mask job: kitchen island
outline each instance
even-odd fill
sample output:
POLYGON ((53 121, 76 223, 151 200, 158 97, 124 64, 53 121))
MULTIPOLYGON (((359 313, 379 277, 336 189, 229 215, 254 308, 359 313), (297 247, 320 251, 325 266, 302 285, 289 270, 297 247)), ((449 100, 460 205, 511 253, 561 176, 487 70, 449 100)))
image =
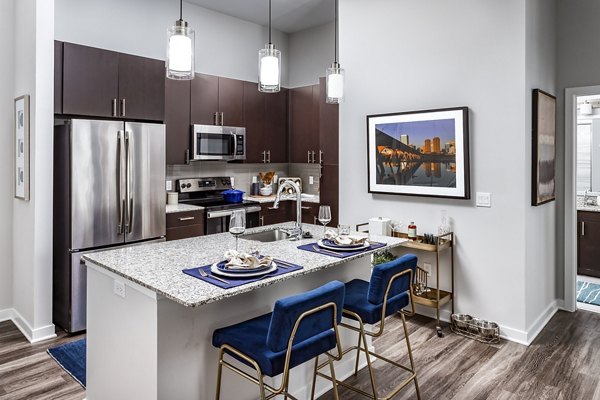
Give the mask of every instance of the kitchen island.
MULTIPOLYGON (((267 243, 240 239, 240 251, 258 249, 261 253, 303 266, 302 270, 263 279, 256 282, 230 289, 223 289, 182 273, 183 269, 210 264, 222 259, 225 251, 234 246, 234 239, 229 233, 225 233, 163 243, 146 245, 90 254, 83 257, 88 268, 87 321, 87 400, 117 399, 214 399, 217 361, 217 351, 211 344, 212 333, 215 329, 270 312, 275 301, 279 298, 309 290, 335 279, 345 282, 355 278, 370 279, 370 252, 343 259, 296 249, 299 245, 313 242, 317 239, 297 241, 284 240, 267 243)), ((257 387, 236 376, 225 373, 223 399, 241 400, 258 398, 257 387)), ((309 398, 313 364, 297 366, 290 373, 290 392, 300 399, 309 398)), ((352 374, 354 359, 347 357, 336 365, 339 379, 352 374)), ((388 243, 382 250, 399 246, 405 239, 374 236, 372 240, 388 243)), ((355 343, 356 337, 341 329, 343 345, 355 343)), ((287 223, 251 229, 247 233, 292 226, 287 223)), ((330 382, 318 379, 317 394, 331 389, 330 382)), ((304 225, 316 238, 322 235, 322 227, 304 225)))

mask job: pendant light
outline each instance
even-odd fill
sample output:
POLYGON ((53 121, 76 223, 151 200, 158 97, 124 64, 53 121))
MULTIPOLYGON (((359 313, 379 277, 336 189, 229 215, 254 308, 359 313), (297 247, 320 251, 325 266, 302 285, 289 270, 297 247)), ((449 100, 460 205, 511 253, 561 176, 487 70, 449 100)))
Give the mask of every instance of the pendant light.
POLYGON ((280 91, 281 73, 281 52, 275 48, 271 40, 271 0, 269 0, 269 42, 266 44, 264 49, 259 50, 258 67, 259 74, 258 81, 258 90, 261 92, 274 93, 280 91))
POLYGON ((335 0, 335 11, 334 44, 334 61, 330 67, 326 71, 326 103, 333 104, 338 104, 342 102, 344 97, 344 77, 345 71, 341 67, 338 61, 338 0, 335 0))
POLYGON ((182 19, 182 0, 180 0, 180 17, 171 28, 167 29, 167 45, 166 68, 166 77, 170 79, 181 80, 190 80, 194 78, 194 62, 195 34, 194 30, 188 27, 188 23, 182 19))

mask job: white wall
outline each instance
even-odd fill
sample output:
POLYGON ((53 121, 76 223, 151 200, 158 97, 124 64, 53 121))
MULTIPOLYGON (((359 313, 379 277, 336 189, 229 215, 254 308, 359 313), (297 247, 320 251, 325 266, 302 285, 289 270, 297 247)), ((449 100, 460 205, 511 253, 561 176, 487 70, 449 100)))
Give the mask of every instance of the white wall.
POLYGON ((376 6, 360 0, 346 0, 340 3, 340 57, 347 74, 346 98, 340 109, 340 218, 345 224, 363 222, 374 216, 386 216, 406 222, 416 221, 421 232, 436 232, 441 209, 446 209, 453 221, 457 239, 456 254, 456 310, 499 322, 505 333, 519 340, 527 341, 525 307, 526 211, 529 207, 529 155, 523 144, 530 133, 525 124, 528 104, 526 93, 525 3, 520 0, 462 0, 458 1, 434 0, 423 2, 404 0, 379 0, 376 6), (492 208, 475 208, 474 201, 415 198, 391 195, 372 195, 367 192, 365 116, 370 114, 439 108, 468 105, 470 111, 471 191, 492 192, 492 208))
POLYGON ((317 27, 293 33, 289 35, 289 88, 298 87, 316 84, 319 82, 319 77, 325 76, 325 72, 334 60, 334 34, 335 24, 332 22, 317 27))
MULTIPOLYGON (((56 0, 56 26, 55 39, 75 43, 158 59, 164 59, 166 50, 166 31, 179 17, 179 8, 177 2, 161 0, 56 0)), ((257 82, 258 52, 268 40, 268 31, 265 27, 183 2, 183 17, 196 32, 195 68, 198 72, 257 82)), ((278 49, 282 51, 282 84, 287 85, 288 79, 288 38, 286 34, 273 31, 273 42, 278 49)))
POLYGON ((0 134, 4 145, 0 147, 0 185, 3 189, 0 193, 0 319, 4 318, 2 310, 12 309, 12 229, 13 177, 13 141, 13 75, 14 65, 12 56, 14 51, 14 0, 5 0, 0 3, 0 54, 4 55, 3 60, 0 64, 0 134))
POLYGON ((38 1, 34 0, 20 0, 15 2, 14 30, 15 34, 14 69, 14 97, 26 94, 31 95, 30 106, 31 201, 13 200, 13 226, 12 235, 13 257, 13 306, 16 313, 14 317, 17 324, 30 340, 37 341, 54 335, 54 327, 52 323, 52 157, 53 129, 53 67, 53 46, 54 4, 53 0, 38 1))
MULTIPOLYGON (((541 321, 535 321, 542 315, 550 314, 555 307, 557 266, 556 259, 556 201, 540 206, 526 208, 526 266, 526 326, 529 331, 538 329, 541 321)), ((531 164, 532 144, 530 132, 532 127, 532 90, 538 88, 552 94, 556 94, 557 81, 556 62, 556 0, 528 0, 526 4, 527 21, 526 28, 526 79, 525 96, 527 100, 524 137, 522 141, 525 151, 526 161, 523 167, 526 172, 531 164)), ((531 173, 527 173, 528 179, 524 188, 524 203, 531 202, 531 173)))

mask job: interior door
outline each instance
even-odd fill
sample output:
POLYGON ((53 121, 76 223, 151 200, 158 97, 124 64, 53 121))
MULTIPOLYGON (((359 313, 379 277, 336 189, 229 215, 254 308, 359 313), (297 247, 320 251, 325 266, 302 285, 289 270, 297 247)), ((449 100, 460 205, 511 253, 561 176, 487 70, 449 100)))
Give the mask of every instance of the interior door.
POLYGON ((123 128, 123 123, 118 121, 78 120, 71 120, 71 187, 70 191, 71 201, 71 250, 83 249, 120 243, 124 242, 124 236, 120 234, 119 225, 121 217, 120 200, 123 196, 119 176, 119 167, 123 166, 122 153, 122 143, 119 139, 119 133, 123 128))
POLYGON ((165 176, 166 172, 165 155, 165 126, 161 124, 149 124, 129 122, 125 124, 125 152, 127 160, 126 185, 127 190, 126 237, 126 241, 131 242, 166 236, 166 226, 165 176))

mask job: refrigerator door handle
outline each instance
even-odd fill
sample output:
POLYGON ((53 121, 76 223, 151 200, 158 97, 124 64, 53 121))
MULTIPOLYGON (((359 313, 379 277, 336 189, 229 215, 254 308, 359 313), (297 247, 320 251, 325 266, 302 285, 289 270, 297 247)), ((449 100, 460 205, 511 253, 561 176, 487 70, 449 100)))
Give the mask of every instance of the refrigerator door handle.
POLYGON ((118 211, 119 221, 117 226, 118 234, 121 235, 124 233, 123 225, 124 219, 124 205, 125 201, 123 195, 123 190, 122 186, 123 176, 122 168, 123 168, 122 158, 123 154, 122 147, 123 146, 122 139, 123 131, 119 129, 117 139, 117 172, 118 176, 117 193, 117 197, 118 211))
POLYGON ((125 181, 126 193, 124 203, 125 201, 125 233, 132 233, 131 221, 132 223, 132 205, 131 182, 131 140, 131 135, 129 131, 125 131, 125 159, 126 164, 125 181))

